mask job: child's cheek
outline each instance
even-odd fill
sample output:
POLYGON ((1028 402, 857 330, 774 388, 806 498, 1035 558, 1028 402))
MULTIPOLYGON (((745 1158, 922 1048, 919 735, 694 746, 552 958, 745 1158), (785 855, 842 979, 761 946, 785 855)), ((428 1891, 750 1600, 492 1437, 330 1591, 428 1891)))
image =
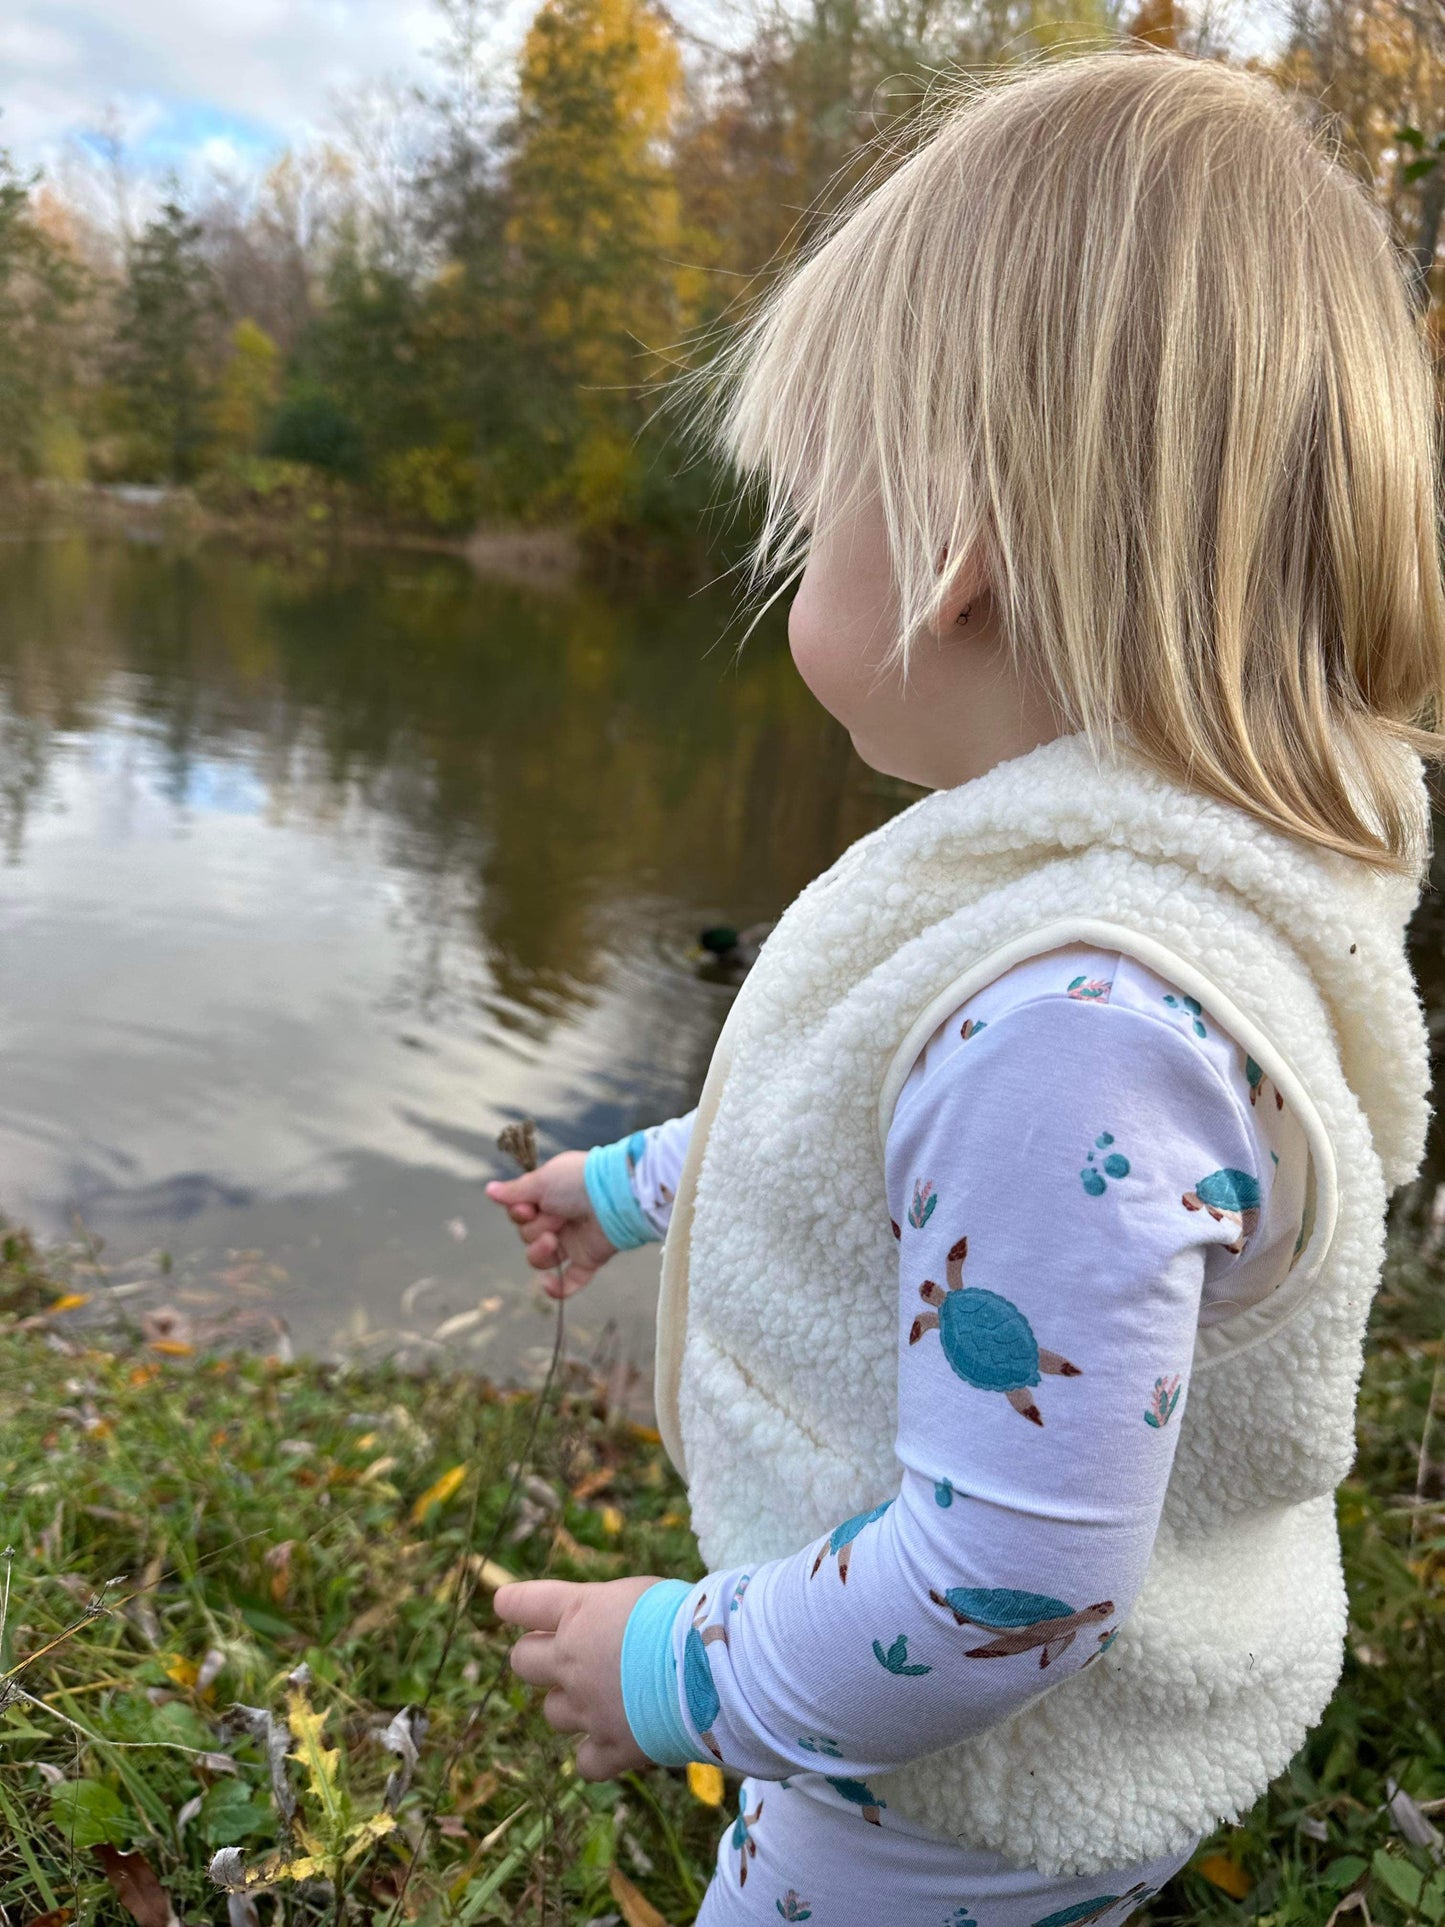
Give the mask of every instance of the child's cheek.
POLYGON ((863 689, 849 652, 846 628, 826 621, 818 596, 810 593, 806 577, 791 607, 789 619, 789 644, 795 666, 813 696, 846 728, 856 721, 863 689))

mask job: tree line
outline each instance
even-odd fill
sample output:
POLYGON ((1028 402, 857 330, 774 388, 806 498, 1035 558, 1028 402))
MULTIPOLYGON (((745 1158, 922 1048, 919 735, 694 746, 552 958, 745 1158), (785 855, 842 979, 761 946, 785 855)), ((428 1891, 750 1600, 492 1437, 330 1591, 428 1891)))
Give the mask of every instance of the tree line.
MULTIPOLYGON (((903 152, 949 74, 1129 40, 1238 60, 1227 0, 765 0, 709 35, 658 0, 543 0, 506 71, 495 70, 481 0, 437 0, 441 38, 425 85, 356 97, 340 112, 335 136, 284 154, 259 173, 144 196, 114 127, 90 139, 88 171, 27 177, 0 154, 0 477, 13 483, 150 481, 190 485, 218 506, 331 516, 342 510, 436 531, 462 531, 482 520, 566 524, 607 542, 690 543, 725 489, 661 403, 674 370, 697 360, 868 172, 903 152)), ((1260 65, 1326 126, 1390 214, 1427 311, 1445 193, 1445 11, 1436 0, 1294 0, 1284 33, 1260 65)))

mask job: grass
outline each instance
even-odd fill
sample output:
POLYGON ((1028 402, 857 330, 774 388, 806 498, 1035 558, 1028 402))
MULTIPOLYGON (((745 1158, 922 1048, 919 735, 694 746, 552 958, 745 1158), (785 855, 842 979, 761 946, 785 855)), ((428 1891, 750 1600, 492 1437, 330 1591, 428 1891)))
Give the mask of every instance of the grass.
MULTIPOLYGON (((0 1469, 12 1554, 0 1651, 0 1908, 16 1924, 224 1919, 228 1903, 206 1874, 216 1849, 235 1846, 285 1900, 232 1896, 234 1927, 275 1921, 567 1924, 621 1916, 634 1927, 693 1920, 724 1817, 671 1772, 587 1787, 510 1674, 476 1555, 488 1542, 534 1412, 530 1393, 502 1393, 468 1379, 192 1354, 83 1332, 36 1251, 14 1234, 0 1243, 0 1469), (379 1737, 402 1709, 426 1706, 414 1775, 379 1737), (286 1721, 294 1758, 267 1765, 265 1716, 286 1721), (235 1702, 253 1709, 248 1729, 226 1714, 235 1702), (298 1802, 288 1830, 277 1798, 298 1802)), ((1429 1422, 1442 1431, 1442 1266, 1403 1244, 1394 1250, 1376 1312, 1361 1407, 1361 1461, 1339 1502, 1353 1602, 1346 1676, 1324 1722, 1291 1768, 1239 1825, 1221 1832, 1148 1910, 1155 1927, 1251 1921, 1266 1927, 1322 1927, 1335 1912, 1391 1927, 1445 1919, 1445 1882, 1411 1808, 1387 1803, 1394 1784, 1425 1810, 1445 1802, 1445 1473, 1429 1422)), ((599 1579, 634 1571, 697 1572, 682 1492, 653 1434, 610 1408, 604 1390, 573 1372, 541 1424, 521 1491, 519 1539, 505 1532, 497 1554, 511 1572, 599 1579)))

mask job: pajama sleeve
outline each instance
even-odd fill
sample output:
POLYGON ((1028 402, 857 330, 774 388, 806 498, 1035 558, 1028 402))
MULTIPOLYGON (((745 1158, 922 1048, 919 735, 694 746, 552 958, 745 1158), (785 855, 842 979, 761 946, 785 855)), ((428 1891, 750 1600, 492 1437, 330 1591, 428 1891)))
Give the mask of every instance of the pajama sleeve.
POLYGON ((868 1811, 867 1777, 1003 1722, 1053 1683, 1102 1658, 1128 1615, 1150 1559, 1187 1392, 1204 1278, 1226 1276, 1255 1223, 1268 1178, 1237 1092, 1178 1028, 1127 1008, 1043 996, 1005 1011, 905 1088, 886 1143, 887 1200, 897 1238, 898 1488, 788 1558, 652 1588, 630 1620, 623 1658, 624 1699, 640 1746, 664 1764, 698 1758, 766 1779, 819 1770, 868 1811))
POLYGON ((583 1173, 588 1196, 603 1233, 618 1250, 634 1248, 665 1235, 696 1115, 695 1111, 589 1151, 583 1173))

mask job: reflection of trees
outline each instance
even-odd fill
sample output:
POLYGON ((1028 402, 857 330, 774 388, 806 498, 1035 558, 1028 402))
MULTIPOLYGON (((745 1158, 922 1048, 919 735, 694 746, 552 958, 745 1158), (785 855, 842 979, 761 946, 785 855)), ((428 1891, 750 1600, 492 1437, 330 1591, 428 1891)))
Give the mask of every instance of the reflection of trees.
POLYGON ((243 754, 267 783, 273 812, 333 821, 344 834, 359 805, 409 886, 424 1003, 444 973, 432 940, 440 927, 470 920, 504 1008, 520 1006, 543 1021, 596 983, 629 915, 672 922, 671 938, 723 916, 743 922, 773 913, 848 840, 887 810, 863 792, 845 739, 817 709, 792 672, 778 630, 755 640, 739 666, 724 641, 727 601, 656 595, 623 603, 583 588, 556 597, 477 578, 449 558, 351 555, 320 574, 219 548, 178 556, 135 544, 65 542, 0 551, 0 591, 13 618, 0 645, 0 673, 23 754, 10 758, 0 805, 18 847, 28 799, 45 776, 51 728, 92 726, 113 705, 142 719, 162 754, 172 797, 183 800, 197 756, 243 754))

